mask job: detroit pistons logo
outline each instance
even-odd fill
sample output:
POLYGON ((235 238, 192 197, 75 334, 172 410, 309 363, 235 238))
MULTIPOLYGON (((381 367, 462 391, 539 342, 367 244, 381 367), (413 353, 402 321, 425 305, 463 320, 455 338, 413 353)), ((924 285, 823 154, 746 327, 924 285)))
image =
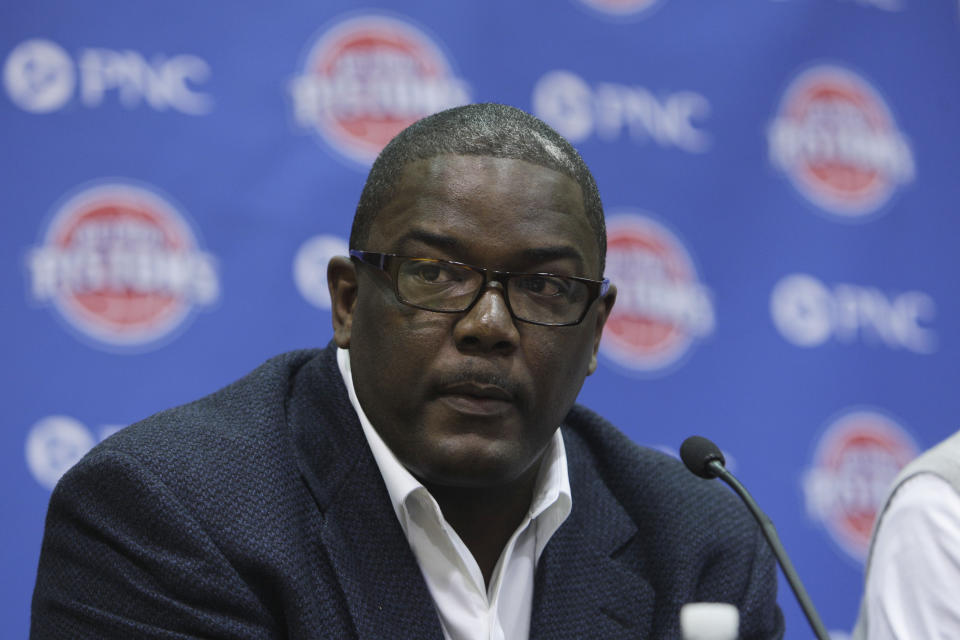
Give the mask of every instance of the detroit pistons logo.
POLYGON ((300 126, 314 131, 330 146, 348 158, 369 165, 390 139, 413 122, 438 111, 470 102, 467 83, 456 75, 439 45, 418 28, 404 20, 384 15, 364 15, 346 19, 325 30, 313 41, 303 59, 300 73, 289 83, 295 118, 300 126))
POLYGON ((838 545, 853 558, 863 562, 868 550, 873 525, 884 502, 891 483, 899 471, 910 461, 917 456, 918 450, 909 434, 896 422, 879 411, 870 409, 849 410, 831 422, 818 443, 812 466, 805 474, 803 484, 808 514, 813 519, 822 524, 838 545))
POLYGON ((611 216, 607 222, 608 252, 606 274, 617 287, 618 295, 616 304, 605 326, 601 346, 603 354, 628 369, 645 374, 664 374, 680 362, 696 342, 711 334, 714 328, 714 312, 711 293, 701 282, 691 257, 677 237, 665 227, 644 214, 627 213, 611 216))
POLYGON ((218 298, 219 284, 214 257, 198 247, 196 236, 184 217, 168 198, 146 185, 110 180, 84 188, 68 199, 56 210, 39 246, 30 251, 27 260, 32 296, 36 301, 52 305, 72 328, 99 346, 112 350, 142 351, 159 345, 181 328, 196 307, 210 307, 218 298))
POLYGON ((914 161, 909 143, 898 127, 888 107, 877 91, 861 77, 843 68, 832 66, 820 66, 802 73, 788 88, 768 132, 769 152, 772 164, 785 173, 804 196, 827 213, 850 220, 867 217, 881 209, 900 186, 912 182, 914 175, 914 161))
POLYGON ((578 0, 582 3, 598 11, 618 17, 622 17, 633 16, 644 12, 658 4, 661 0, 578 0))

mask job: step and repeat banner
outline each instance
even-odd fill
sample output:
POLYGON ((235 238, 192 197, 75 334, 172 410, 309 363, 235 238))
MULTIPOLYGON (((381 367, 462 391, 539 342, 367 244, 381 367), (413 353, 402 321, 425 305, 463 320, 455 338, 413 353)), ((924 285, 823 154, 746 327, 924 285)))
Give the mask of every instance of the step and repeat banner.
MULTIPOLYGON (((24 637, 47 502, 57 478, 93 445, 134 420, 216 390, 282 350, 326 345, 332 334, 324 267, 330 256, 344 254, 352 215, 369 165, 385 142, 408 123, 448 106, 478 101, 506 102, 536 114, 577 145, 596 175, 608 214, 608 274, 621 292, 601 345, 601 367, 585 385, 580 401, 601 412, 639 443, 672 452, 692 433, 713 438, 771 516, 835 638, 846 638, 855 620, 870 529, 888 483, 907 461, 960 427, 960 219, 960 5, 954 0, 629 0, 301 2, 63 2, 12 0, 0 5, 0 174, 3 391, 0 615, 6 637, 24 637)), ((780 585, 790 639, 810 637, 789 590, 780 585)))

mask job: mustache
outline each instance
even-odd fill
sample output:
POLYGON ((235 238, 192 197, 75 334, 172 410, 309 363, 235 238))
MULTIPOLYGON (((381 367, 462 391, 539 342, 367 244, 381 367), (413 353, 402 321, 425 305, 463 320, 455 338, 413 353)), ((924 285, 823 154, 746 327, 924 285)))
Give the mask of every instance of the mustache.
POLYGON ((518 397, 521 390, 521 385, 503 374, 493 371, 476 368, 467 368, 441 374, 433 387, 439 390, 465 384, 474 384, 499 388, 513 397, 518 397))

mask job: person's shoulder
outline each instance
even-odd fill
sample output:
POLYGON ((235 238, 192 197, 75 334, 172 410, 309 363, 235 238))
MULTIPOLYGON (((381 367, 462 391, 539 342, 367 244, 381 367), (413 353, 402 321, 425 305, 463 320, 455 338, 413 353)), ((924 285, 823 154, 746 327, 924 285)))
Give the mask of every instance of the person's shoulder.
POLYGON ((206 396, 185 404, 161 411, 121 430, 98 445, 84 459, 88 463, 104 457, 124 456, 158 473, 174 470, 191 475, 202 475, 225 470, 233 461, 249 468, 278 455, 285 446, 286 402, 298 372, 310 362, 323 356, 323 351, 316 349, 304 349, 275 356, 234 382, 206 396))
MULTIPOLYGON (((322 369, 330 380, 337 366, 328 353, 311 350, 278 355, 228 386, 195 401, 156 414, 119 431, 96 446, 60 479, 50 498, 38 591, 48 600, 60 597, 74 604, 85 600, 76 590, 102 587, 106 580, 122 591, 122 584, 132 584, 145 595, 144 606, 157 605, 151 594, 163 592, 163 601, 183 595, 202 609, 203 596, 213 591, 245 603, 240 609, 264 616, 256 608, 273 596, 265 591, 264 573, 296 563, 312 566, 309 556, 316 540, 315 522, 303 517, 314 503, 301 477, 296 448, 291 443, 287 414, 292 400, 317 389, 314 369, 322 369), (71 584, 59 584, 66 557, 82 560, 90 571, 71 584), (105 572, 95 569, 104 557, 111 561, 105 572)), ((93 595, 104 611, 115 605, 120 613, 137 610, 121 595, 93 595)), ((176 611, 190 609, 174 601, 176 611)))
POLYGON ((673 455, 637 444, 603 417, 584 407, 576 405, 565 422, 564 439, 572 466, 579 466, 581 476, 603 484, 635 522, 656 521, 660 527, 681 529, 693 526, 698 529, 717 527, 728 530, 731 535, 754 536, 755 528, 745 508, 734 495, 717 481, 702 479, 692 473, 673 455))
POLYGON ((563 431, 575 511, 580 510, 578 525, 586 529, 606 530, 614 525, 623 536, 625 517, 630 523, 629 539, 617 549, 617 562, 643 576, 653 587, 671 618, 683 602, 698 601, 733 602, 741 611, 741 631, 745 637, 781 638, 784 624, 775 602, 776 576, 774 560, 749 512, 733 493, 718 482, 696 477, 673 455, 636 444, 606 420, 590 410, 577 406, 568 414, 563 431))

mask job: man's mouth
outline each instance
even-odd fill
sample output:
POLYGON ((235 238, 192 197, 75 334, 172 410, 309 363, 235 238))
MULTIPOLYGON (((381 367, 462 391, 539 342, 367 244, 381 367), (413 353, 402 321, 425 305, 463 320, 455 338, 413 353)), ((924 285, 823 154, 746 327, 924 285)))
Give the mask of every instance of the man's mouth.
POLYGON ((482 416, 494 416, 504 413, 512 408, 514 404, 514 395, 499 385, 472 381, 464 381, 442 386, 439 392, 439 399, 454 410, 460 413, 482 416))

